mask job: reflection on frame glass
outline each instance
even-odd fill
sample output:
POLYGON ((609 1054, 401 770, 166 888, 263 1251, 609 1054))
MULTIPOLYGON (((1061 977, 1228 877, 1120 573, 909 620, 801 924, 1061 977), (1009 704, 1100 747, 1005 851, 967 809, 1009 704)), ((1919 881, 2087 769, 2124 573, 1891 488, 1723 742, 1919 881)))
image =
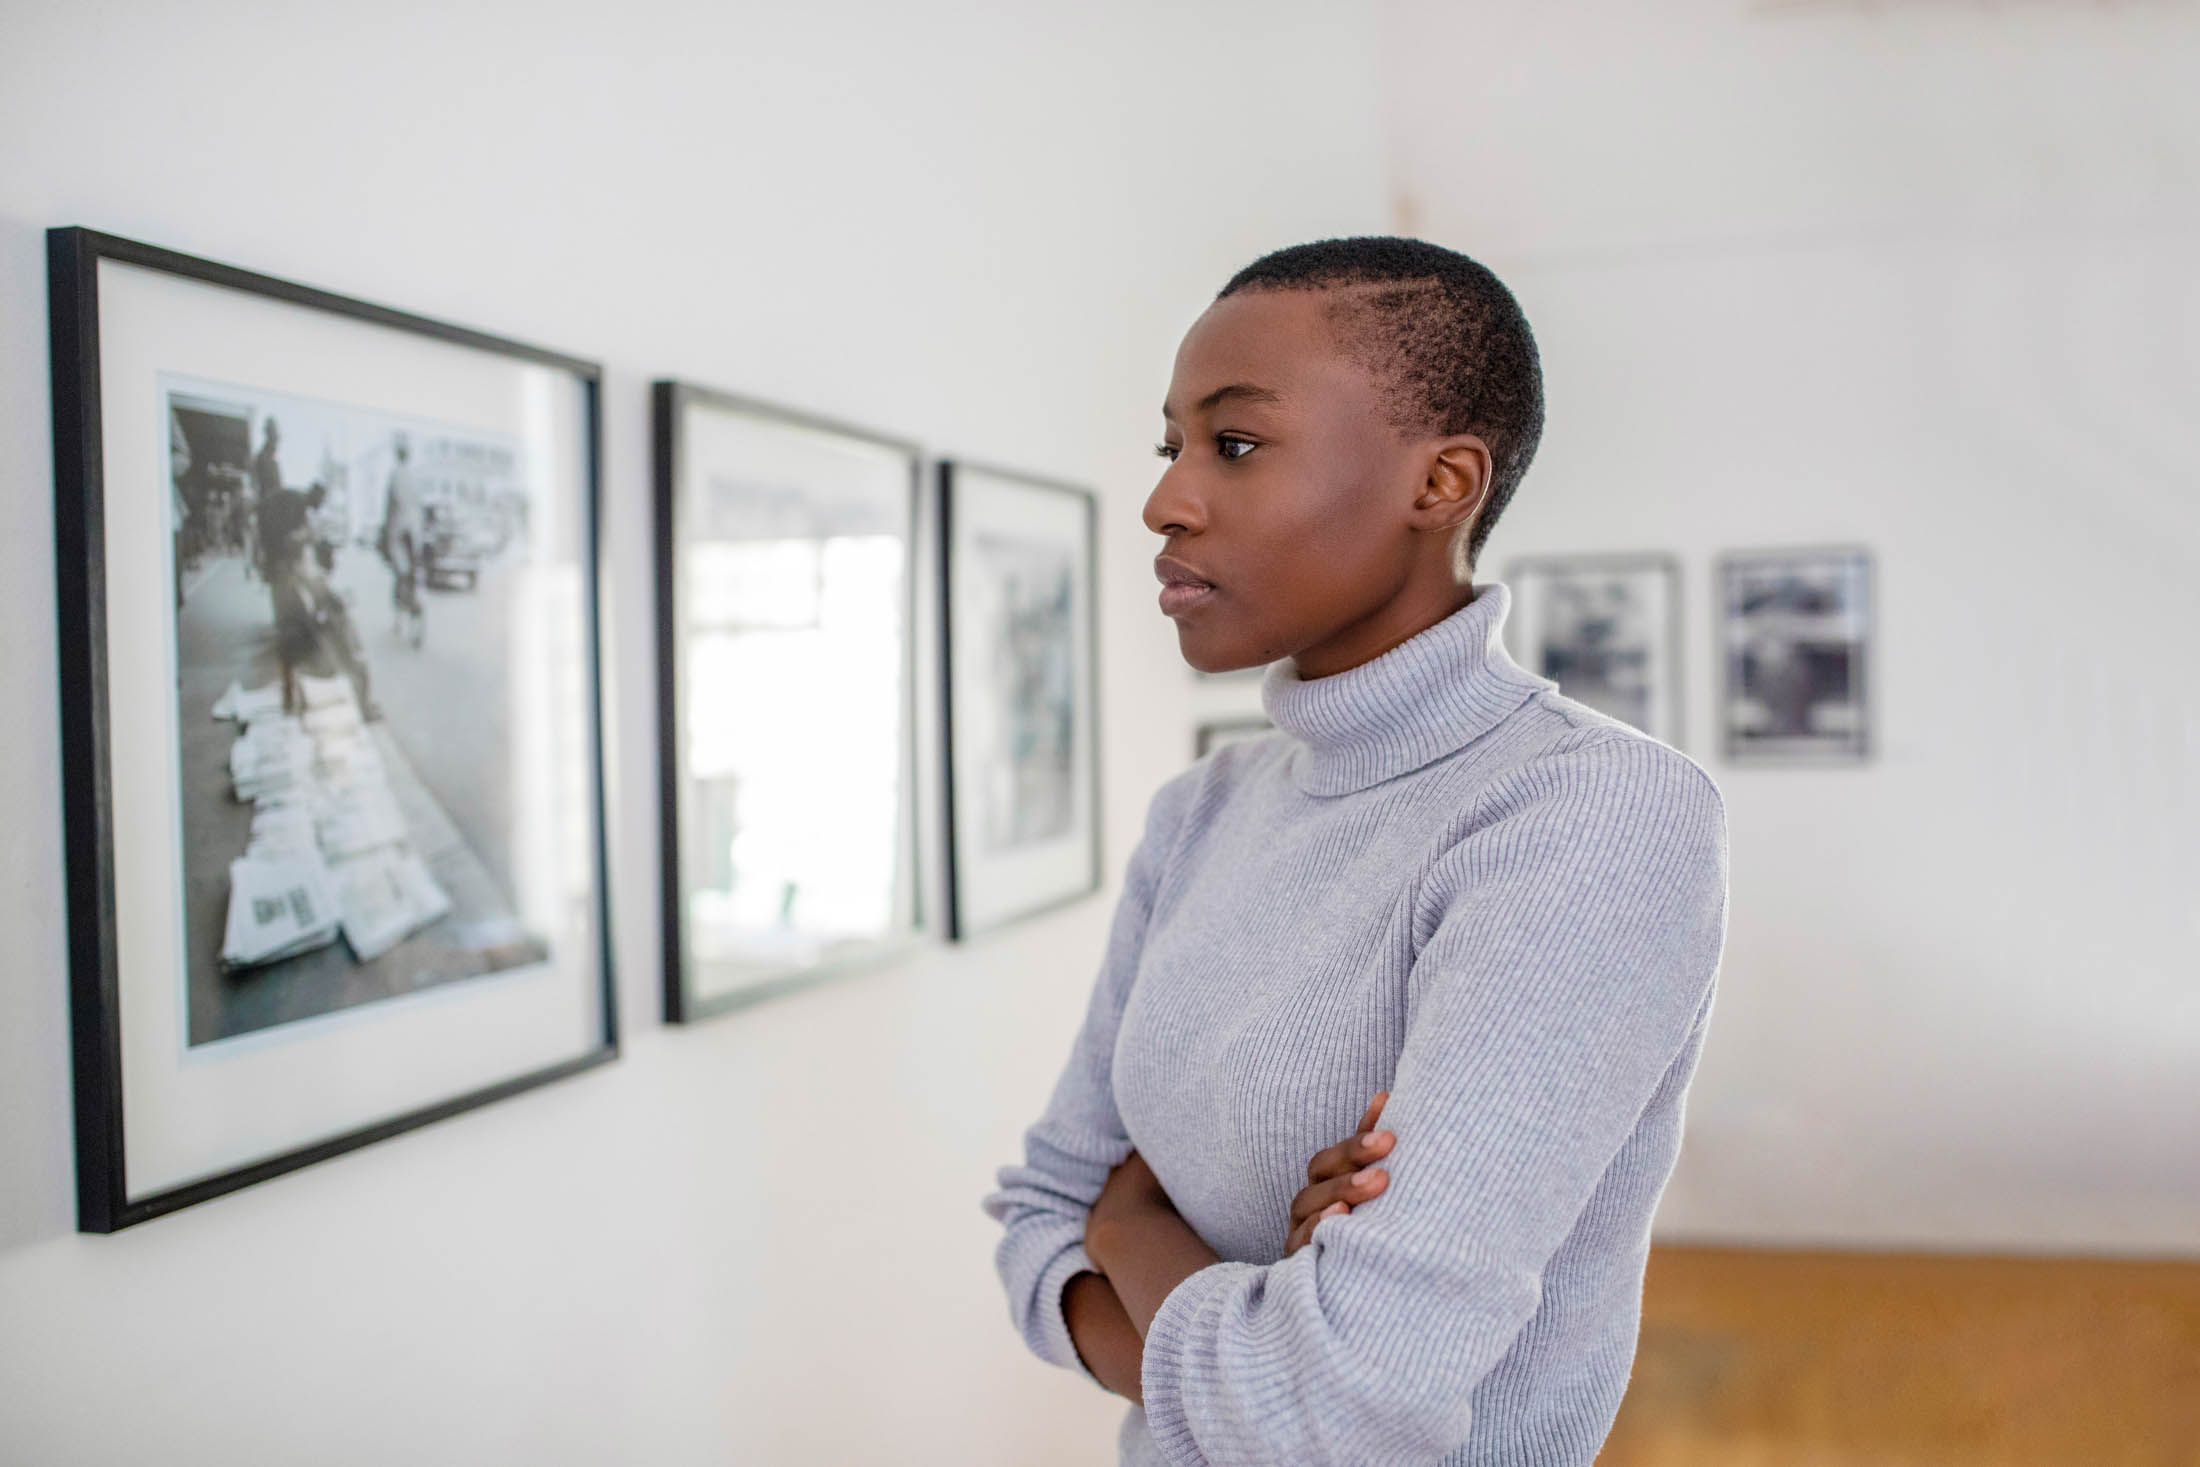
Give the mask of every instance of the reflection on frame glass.
POLYGON ((681 1023, 901 952, 922 936, 914 821, 912 578, 918 450, 904 442, 685 384, 660 381, 656 388, 659 637, 667 1017, 681 1023))
POLYGON ((1722 558, 1718 571, 1722 680, 1721 713, 1725 755, 1735 762, 1856 761, 1869 754, 1868 664, 1871 636, 1871 563, 1866 550, 1841 548, 1735 553, 1722 558))
POLYGON ((1088 490, 965 464, 941 464, 942 637, 947 713, 947 786, 950 936, 966 937, 1078 897, 1099 888, 1094 540, 1095 500, 1088 490))
POLYGON ((1668 555, 1534 556, 1509 563, 1505 580, 1513 598, 1505 632, 1511 655, 1525 669, 1558 682, 1563 695, 1677 748, 1681 740, 1680 579, 1678 563, 1668 555))
POLYGON ((79 1109, 79 1226, 108 1232, 598 1062, 616 1053, 604 885, 595 620, 598 369, 592 364, 107 235, 51 230, 64 771, 79 1109))

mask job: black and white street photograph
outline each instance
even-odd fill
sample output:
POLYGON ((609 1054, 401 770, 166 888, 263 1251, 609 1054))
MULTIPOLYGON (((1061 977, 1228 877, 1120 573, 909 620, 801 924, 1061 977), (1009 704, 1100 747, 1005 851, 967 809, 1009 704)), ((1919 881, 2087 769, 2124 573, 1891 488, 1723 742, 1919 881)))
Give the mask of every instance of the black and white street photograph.
POLYGON ((1059 544, 986 533, 973 541, 982 570, 972 583, 981 589, 978 609, 992 636, 983 707, 973 707, 972 737, 986 741, 979 754, 984 769, 982 838, 987 849, 1001 854, 1028 843, 1056 838, 1069 828, 1074 812, 1074 741, 1078 715, 1071 550, 1059 544))
POLYGON ((1557 681, 1564 695, 1672 745, 1681 741, 1678 636, 1679 576, 1677 563, 1667 555, 1557 557, 1522 559, 1509 564, 1505 581, 1514 599, 1506 630, 1516 659, 1530 671, 1557 681))
POLYGON ((1803 758, 1861 759, 1868 752, 1867 668, 1871 628, 1869 555, 1859 549, 1731 554, 1721 562, 1719 577, 1724 670, 1723 711, 1726 756, 1740 761, 1803 758))
POLYGON ((940 466, 943 518, 942 643, 947 673, 950 934, 959 937, 1015 921, 1090 890, 1099 878, 1097 728, 1098 692, 1094 658, 1096 499, 1092 491, 1026 474, 949 461, 940 466))
POLYGON ((80 1228, 109 1233, 605 1062, 618 1054, 607 895, 596 587, 600 368, 592 362, 144 242, 63 226, 50 231, 62 733, 80 1228))
POLYGON ((517 443, 499 436, 236 386, 164 379, 171 491, 189 1043, 196 1045, 547 958, 548 942, 515 917, 509 666, 512 573, 529 559, 527 466, 517 443))

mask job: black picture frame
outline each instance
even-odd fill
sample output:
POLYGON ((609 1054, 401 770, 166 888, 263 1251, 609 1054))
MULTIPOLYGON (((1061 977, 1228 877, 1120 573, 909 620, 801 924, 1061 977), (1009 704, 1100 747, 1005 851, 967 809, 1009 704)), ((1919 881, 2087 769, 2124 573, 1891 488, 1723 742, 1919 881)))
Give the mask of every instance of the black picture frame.
MULTIPOLYGON (((1668 715, 1664 727, 1645 727, 1623 718, 1624 722, 1676 748, 1685 747, 1687 721, 1683 634, 1685 581, 1680 557, 1667 552, 1643 551, 1528 555, 1507 561, 1503 578, 1513 597, 1507 637, 1523 667, 1539 676, 1548 676, 1538 658, 1514 639, 1523 620, 1523 579, 1534 576, 1654 576, 1663 583, 1666 605, 1656 648, 1664 665, 1652 673, 1668 715)), ((1568 692, 1561 678, 1561 693, 1568 692)))
POLYGON ((1102 889, 1105 842, 1098 740, 1100 731, 1098 497, 1092 490, 1068 482, 964 458, 945 458, 937 464, 938 613, 941 741, 942 833, 946 937, 959 942, 1073 904, 1102 889), (974 919, 967 887, 970 867, 961 847, 969 832, 958 816, 958 751, 955 642, 957 625, 955 544, 961 519, 961 479, 966 474, 980 474, 1042 496, 1062 496, 1077 508, 1083 545, 1082 572, 1091 596, 1082 648, 1087 671, 1081 689, 1085 710, 1081 723, 1091 756, 1086 781, 1090 821, 1088 880, 985 921, 974 919))
POLYGON ((603 1064, 618 1055, 619 1036, 608 895, 597 580, 601 465, 600 369, 594 362, 81 226, 47 231, 55 487, 55 531, 63 824, 79 1231, 108 1234, 603 1064), (579 602, 585 651, 588 843, 594 866, 595 999, 602 1022, 596 1040, 569 1058, 147 1194, 131 1197, 126 1172, 122 1003, 111 728, 109 593, 105 558, 110 518, 103 417, 101 265, 109 261, 568 373, 580 391, 580 551, 585 571, 579 602))
MULTIPOLYGON (((1858 768, 1875 759, 1879 735, 1874 687, 1879 636, 1878 571, 1873 550, 1859 543, 1837 544, 1733 550, 1719 554, 1714 560, 1713 651, 1718 672, 1717 708, 1720 753, 1726 763, 1743 768, 1858 768), (1736 582, 1740 576, 1763 573, 1774 567, 1854 577, 1853 612, 1860 627, 1837 654, 1847 695, 1839 701, 1854 706, 1854 727, 1842 732, 1755 743, 1739 726, 1738 710, 1751 669, 1737 642, 1736 582)), ((1806 699, 1815 703, 1829 679, 1826 667, 1812 667, 1806 699)), ((1824 663, 1836 656, 1821 645, 1804 649, 1806 662, 1824 663)))
POLYGON ((687 1025, 840 976, 869 971, 922 945, 929 938, 915 781, 918 698, 915 662, 923 453, 917 443, 841 420, 681 380, 659 378, 652 386, 654 525, 663 1008, 667 1023, 687 1025), (903 719, 910 735, 901 771, 907 794, 901 856, 912 876, 913 921, 907 932, 832 961, 714 995, 700 995, 693 980, 683 878, 687 767, 681 734, 686 706, 679 662, 684 638, 679 616, 683 540, 679 493, 688 453, 684 423, 692 407, 717 408, 769 422, 812 430, 907 456, 904 579, 903 719))

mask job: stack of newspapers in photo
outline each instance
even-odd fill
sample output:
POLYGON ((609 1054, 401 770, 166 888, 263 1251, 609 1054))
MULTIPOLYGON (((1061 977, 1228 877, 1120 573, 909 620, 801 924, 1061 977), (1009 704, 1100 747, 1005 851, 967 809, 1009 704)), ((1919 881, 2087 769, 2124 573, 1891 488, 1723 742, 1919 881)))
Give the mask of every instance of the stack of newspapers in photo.
POLYGON ((451 902, 411 845, 409 831, 347 678, 299 676, 304 714, 284 714, 279 684, 247 691, 235 682, 213 706, 214 717, 234 720, 241 729, 229 756, 235 798, 254 807, 248 848, 230 864, 230 893, 221 963, 227 971, 259 966, 331 944, 341 935, 359 962, 369 962, 451 910, 451 902))

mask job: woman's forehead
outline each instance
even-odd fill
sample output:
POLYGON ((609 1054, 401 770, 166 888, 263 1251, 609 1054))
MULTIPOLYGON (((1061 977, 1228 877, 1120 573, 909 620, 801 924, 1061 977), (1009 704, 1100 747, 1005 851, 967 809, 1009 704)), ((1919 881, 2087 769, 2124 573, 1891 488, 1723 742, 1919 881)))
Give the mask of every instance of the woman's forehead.
POLYGON ((1329 292, 1316 290, 1259 290, 1240 292, 1214 302, 1188 330, 1178 350, 1164 415, 1179 421, 1219 406, 1271 405, 1286 408, 1297 406, 1310 396, 1333 394, 1355 382, 1366 386, 1366 373, 1349 358, 1331 322, 1329 292))

